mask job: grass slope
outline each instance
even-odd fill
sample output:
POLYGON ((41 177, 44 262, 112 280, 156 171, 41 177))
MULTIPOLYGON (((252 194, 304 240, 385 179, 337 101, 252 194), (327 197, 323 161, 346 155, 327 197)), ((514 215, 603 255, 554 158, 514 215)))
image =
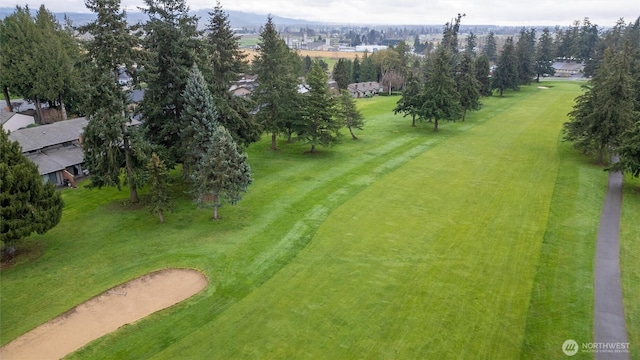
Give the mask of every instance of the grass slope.
POLYGON ((627 330, 629 337, 631 359, 640 360, 640 300, 640 261, 640 223, 639 219, 640 209, 640 178, 625 177, 625 185, 623 195, 623 204, 621 226, 621 268, 623 299, 627 330))
MULTIPOLYGON (((70 358, 196 358, 367 357, 390 358, 437 357, 542 358, 559 357, 553 348, 559 335, 591 332, 592 292, 584 283, 577 287, 580 297, 565 289, 574 279, 561 273, 578 269, 577 280, 592 277, 584 263, 592 261, 592 247, 554 240, 553 232, 566 233, 574 240, 589 232, 589 214, 578 215, 599 197, 579 195, 598 191, 598 185, 588 185, 595 175, 574 159, 566 146, 557 150, 558 130, 579 89, 574 83, 555 83, 550 91, 529 87, 506 98, 485 99, 485 108, 462 123, 444 125, 438 134, 431 133, 429 123, 411 129, 408 119, 389 114, 398 98, 381 97, 358 102, 368 121, 360 141, 347 141, 314 157, 302 154, 306 146, 281 143, 279 152, 269 152, 267 139, 248 149, 256 183, 239 206, 222 208, 223 222, 210 222, 210 210, 198 210, 184 197, 181 185, 174 189, 179 200, 176 212, 167 214, 167 224, 161 225, 146 211, 121 203, 127 194, 114 191, 65 190, 66 207, 61 224, 47 234, 30 238, 25 245, 36 259, 2 271, 0 338, 2 344, 110 287, 153 270, 169 267, 190 267, 202 270, 211 282, 205 293, 95 341, 70 358), (586 315, 574 324, 558 319, 564 312, 586 315), (567 253, 580 248, 573 263, 567 253), (548 301, 556 296, 579 301, 548 301)), ((640 296, 634 272, 625 292, 626 300, 640 296)), ((631 258, 623 258, 623 275, 637 257, 637 245, 631 258)))
POLYGON ((287 358, 303 356, 313 358, 469 358, 481 355, 491 358, 514 358, 519 356, 524 337, 531 290, 538 264, 538 256, 548 221, 548 213, 558 170, 557 137, 563 118, 554 114, 566 113, 567 105, 575 95, 575 88, 560 86, 552 90, 525 89, 516 102, 511 99, 494 99, 493 109, 485 125, 473 128, 430 149, 362 191, 331 213, 306 248, 274 277, 191 336, 175 343, 157 357, 230 358, 287 358), (206 348, 196 345, 207 342, 206 348))

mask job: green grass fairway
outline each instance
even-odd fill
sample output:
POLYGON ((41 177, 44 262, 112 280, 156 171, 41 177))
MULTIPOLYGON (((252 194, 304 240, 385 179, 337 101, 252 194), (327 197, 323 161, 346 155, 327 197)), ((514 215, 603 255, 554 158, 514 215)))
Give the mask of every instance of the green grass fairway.
MULTIPOLYGON (((410 127, 411 119, 391 114, 398 97, 378 97, 357 102, 368 121, 356 142, 345 136, 343 143, 314 156, 304 153, 309 147, 279 141, 279 151, 269 151, 269 138, 251 146, 248 152, 255 182, 239 205, 221 208, 222 221, 212 222, 210 209, 197 209, 184 195, 185 189, 176 175, 177 211, 167 214, 163 226, 145 209, 123 203, 128 193, 112 190, 64 189, 66 206, 61 223, 47 234, 31 237, 22 244, 28 260, 2 271, 1 292, 0 345, 111 287, 154 270, 171 267, 187 267, 201 270, 211 282, 205 291, 188 300, 99 339, 69 357, 73 359, 272 359, 295 358, 467 359, 566 358, 559 346, 568 338, 589 342, 593 323, 592 263, 597 225, 606 185, 606 174, 559 140, 560 129, 580 89, 576 82, 545 82, 549 90, 532 86, 484 100, 484 110, 467 115, 467 122, 443 123, 439 133, 433 133, 431 123, 410 127)), ((625 192, 623 231, 623 279, 627 320, 638 323, 640 286, 637 214, 640 202, 637 188, 625 192)), ((638 325, 629 327, 636 351, 640 336, 638 325)))

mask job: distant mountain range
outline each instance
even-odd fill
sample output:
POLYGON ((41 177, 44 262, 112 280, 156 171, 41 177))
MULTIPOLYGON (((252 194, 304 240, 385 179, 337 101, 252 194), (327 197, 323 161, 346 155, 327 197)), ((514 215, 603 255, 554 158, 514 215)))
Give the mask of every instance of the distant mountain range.
MULTIPOLYGON (((229 10, 225 10, 229 16, 229 20, 233 28, 245 28, 258 27, 265 24, 267 20, 267 15, 229 10)), ((53 13, 59 20, 63 24, 65 15, 77 26, 92 22, 95 18, 95 14, 91 13, 83 13, 71 12, 63 13, 55 12, 53 13)), ((281 17, 272 14, 273 20, 278 26, 289 25, 316 25, 320 23, 305 20, 281 17)), ((214 11, 211 9, 204 9, 191 12, 199 18, 199 24, 200 28, 204 28, 208 23, 210 17, 208 13, 214 11)), ((141 12, 127 12, 128 21, 132 24, 146 22, 148 18, 147 15, 141 12)), ((0 8, 0 19, 4 19, 5 17, 14 13, 15 8, 0 8)), ((33 16, 38 9, 31 9, 33 16)))

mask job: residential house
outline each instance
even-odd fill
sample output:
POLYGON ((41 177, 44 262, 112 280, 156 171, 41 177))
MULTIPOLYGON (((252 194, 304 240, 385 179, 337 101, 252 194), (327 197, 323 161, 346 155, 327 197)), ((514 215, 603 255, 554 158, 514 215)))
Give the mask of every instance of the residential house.
POLYGON ((19 129, 35 124, 34 117, 27 115, 14 112, 0 112, 0 123, 5 131, 12 132, 19 129))
POLYGON ((584 65, 580 63, 570 62, 565 62, 557 61, 552 66, 555 70, 555 76, 562 77, 568 77, 576 75, 582 74, 584 69, 584 65))
POLYGON ((51 124, 21 129, 9 133, 9 140, 18 142, 21 146, 23 154, 38 166, 38 170, 44 182, 50 182, 56 185, 66 185, 75 186, 75 179, 84 175, 84 170, 82 166, 84 159, 80 138, 84 128, 88 124, 85 117, 56 122, 51 124))
POLYGON ((362 82, 360 83, 353 83, 348 85, 347 89, 353 98, 357 98, 370 97, 374 96, 383 91, 382 86, 377 82, 362 82))

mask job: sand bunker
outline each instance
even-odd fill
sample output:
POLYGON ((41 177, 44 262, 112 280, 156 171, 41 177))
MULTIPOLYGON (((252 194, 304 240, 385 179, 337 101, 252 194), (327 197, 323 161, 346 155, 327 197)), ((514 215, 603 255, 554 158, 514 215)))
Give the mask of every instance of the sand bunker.
POLYGON ((109 290, 62 315, 38 327, 15 339, 0 349, 0 358, 4 360, 18 359, 22 360, 31 359, 59 359, 85 345, 91 341, 116 330, 122 326, 136 321, 188 298, 202 290, 207 284, 207 279, 199 271, 184 269, 169 269, 152 273, 133 280, 109 290))
POLYGON ((541 89, 549 89, 549 87, 543 86, 539 86, 536 88, 541 89))

